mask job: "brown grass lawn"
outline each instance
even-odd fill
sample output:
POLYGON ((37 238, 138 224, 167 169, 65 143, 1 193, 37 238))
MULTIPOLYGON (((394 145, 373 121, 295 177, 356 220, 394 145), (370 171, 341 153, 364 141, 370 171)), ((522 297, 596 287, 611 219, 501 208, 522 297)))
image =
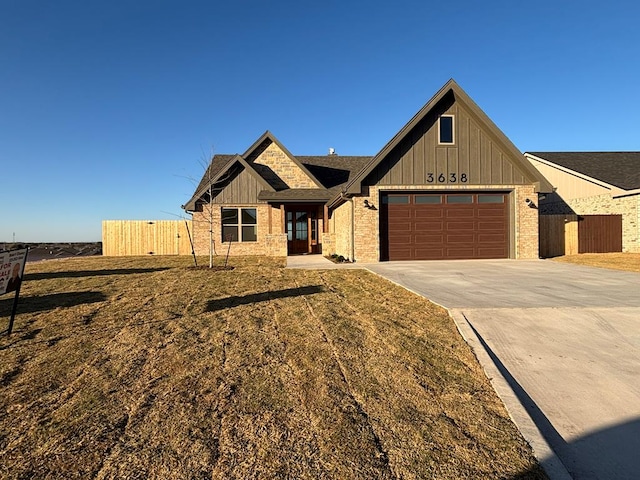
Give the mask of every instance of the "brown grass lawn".
MULTIPOLYGON (((232 259, 233 271, 191 270, 189 257, 113 258, 95 257, 28 264, 13 336, 0 338, 0 478, 306 479, 545 478, 528 447, 506 413, 474 357, 444 310, 374 275, 359 270, 305 271, 283 269, 281 260, 232 259)), ((0 300, 0 322, 6 327, 12 299, 4 295, 0 300)))
POLYGON ((554 261, 572 263, 582 265, 629 271, 636 272, 640 272, 640 253, 584 253, 586 254, 571 255, 553 258, 554 261))

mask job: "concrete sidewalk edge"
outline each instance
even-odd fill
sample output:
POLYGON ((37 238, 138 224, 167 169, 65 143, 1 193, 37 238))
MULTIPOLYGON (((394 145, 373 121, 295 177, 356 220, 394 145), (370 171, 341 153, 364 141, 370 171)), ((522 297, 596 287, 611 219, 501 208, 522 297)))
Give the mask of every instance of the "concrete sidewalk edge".
POLYGON ((463 338, 472 349, 491 384, 505 406, 510 417, 531 447, 538 461, 551 480, 573 480, 571 476, 562 462, 553 450, 523 406, 510 386, 484 348, 461 310, 457 309, 449 309, 440 305, 447 310, 454 321, 458 330, 463 338))

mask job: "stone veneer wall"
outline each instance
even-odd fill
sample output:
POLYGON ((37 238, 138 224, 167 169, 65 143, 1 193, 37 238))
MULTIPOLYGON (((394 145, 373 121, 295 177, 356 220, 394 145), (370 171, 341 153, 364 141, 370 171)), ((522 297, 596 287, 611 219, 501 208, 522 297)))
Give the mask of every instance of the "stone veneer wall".
MULTIPOLYGON (((341 255, 348 259, 353 261, 351 243, 351 228, 352 223, 351 216, 351 201, 347 201, 333 211, 330 223, 330 230, 334 236, 334 253, 341 255)), ((324 243, 323 245, 323 254, 324 252, 324 243)))
POLYGON ((300 167, 281 150, 276 143, 272 143, 253 161, 255 163, 267 166, 287 184, 289 188, 319 188, 305 173, 300 167))
POLYGON ((524 185, 516 187, 513 192, 514 197, 515 219, 516 223, 514 228, 515 232, 515 258, 520 259, 535 259, 539 258, 539 210, 536 208, 532 208, 527 204, 526 199, 529 199, 537 205, 538 203, 538 196, 533 186, 524 185))
POLYGON ((192 235, 196 255, 209 255, 209 208, 212 207, 213 217, 213 237, 216 255, 226 255, 229 247, 228 242, 222 242, 221 233, 221 208, 257 208, 257 242, 233 242, 229 251, 230 256, 251 255, 263 255, 286 256, 287 250, 286 235, 281 233, 282 229, 281 213, 279 209, 266 204, 250 205, 213 205, 203 205, 203 212, 194 212, 192 221, 193 229, 192 235), (269 229, 269 214, 271 214, 271 233, 269 229))
POLYGON ((367 195, 359 196, 354 198, 355 218, 355 255, 356 261, 365 263, 376 262, 380 261, 380 248, 379 219, 380 215, 379 194, 379 189, 376 187, 369 187, 367 195), (375 208, 367 208, 364 203, 365 200, 375 208))
POLYGON ((601 195, 571 199, 566 201, 545 203, 542 207, 544 214, 563 214, 569 211, 578 215, 605 215, 618 214, 622 215, 622 248, 624 252, 640 253, 640 195, 632 195, 623 197, 613 198, 609 192, 601 195))
MULTIPOLYGON (((322 253, 324 256, 328 256, 332 255, 336 253, 335 240, 336 236, 335 233, 329 232, 324 232, 321 234, 322 248, 322 253)), ((331 225, 333 223, 329 219, 329 228, 332 228, 331 225)))
POLYGON ((265 240, 266 243, 265 248, 265 254, 268 256, 287 256, 287 234, 267 234, 265 240))

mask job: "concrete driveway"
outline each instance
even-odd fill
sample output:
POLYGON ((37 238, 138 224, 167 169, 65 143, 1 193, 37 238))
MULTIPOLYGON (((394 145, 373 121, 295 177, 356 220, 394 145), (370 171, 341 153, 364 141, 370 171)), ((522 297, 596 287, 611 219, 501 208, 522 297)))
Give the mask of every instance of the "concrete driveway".
POLYGON ((640 274, 578 266, 550 261, 481 260, 477 261, 394 262, 366 265, 368 269, 387 278, 448 308, 465 338, 473 348, 512 417, 552 478, 597 479, 640 479, 640 274))

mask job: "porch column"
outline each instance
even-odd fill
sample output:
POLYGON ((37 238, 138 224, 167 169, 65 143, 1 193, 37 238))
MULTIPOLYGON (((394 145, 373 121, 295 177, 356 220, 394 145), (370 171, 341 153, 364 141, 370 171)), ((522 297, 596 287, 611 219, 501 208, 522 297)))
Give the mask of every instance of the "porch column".
POLYGON ((328 225, 328 206, 325 204, 323 207, 323 233, 328 233, 329 230, 328 225))

